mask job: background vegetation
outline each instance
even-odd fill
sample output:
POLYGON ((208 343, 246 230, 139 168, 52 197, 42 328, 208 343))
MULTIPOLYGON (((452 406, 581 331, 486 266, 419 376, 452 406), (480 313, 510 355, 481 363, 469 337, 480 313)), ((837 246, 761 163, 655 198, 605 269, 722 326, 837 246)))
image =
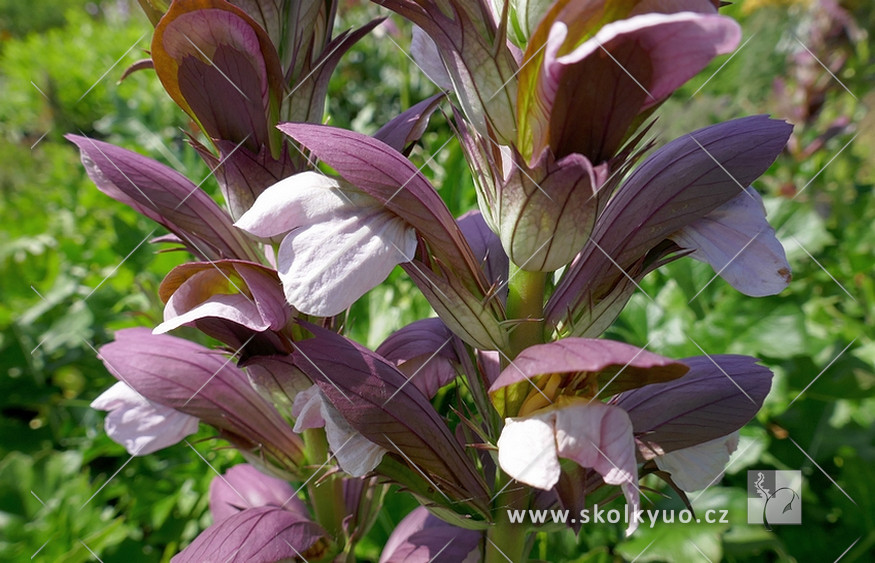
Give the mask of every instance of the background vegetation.
MULTIPOLYGON (((870 86, 875 76, 867 30, 875 29, 875 14, 866 0, 801 2, 742 1, 726 11, 742 21, 745 44, 736 54, 719 60, 660 109, 656 128, 664 140, 716 121, 754 113, 770 113, 796 123, 793 144, 758 185, 794 270, 794 282, 781 296, 755 300, 736 294, 705 265, 683 260, 648 278, 610 335, 670 356, 730 353, 758 355, 777 375, 763 412, 743 432, 743 442, 722 483, 695 500, 696 509, 731 508, 731 525, 659 525, 624 542, 621 527, 585 527, 581 535, 540 533, 532 556, 546 560, 609 561, 764 561, 867 560, 875 547, 875 279, 875 197, 875 117, 866 111, 875 101, 870 86), (765 528, 745 525, 747 469, 802 469, 803 525, 765 528)), ((161 314, 156 284, 184 256, 158 253, 145 239, 162 234, 147 220, 98 192, 83 173, 76 151, 61 136, 69 131, 98 137, 165 161, 215 192, 215 184, 183 138, 189 125, 148 70, 117 84, 122 71, 148 50, 151 27, 132 1, 0 0, 0 383, 0 561, 165 561, 209 523, 205 491, 214 473, 240 460, 205 430, 190 441, 146 457, 132 459, 104 435, 101 415, 88 404, 113 382, 94 352, 120 327, 156 324, 161 314)), ((404 52, 410 31, 392 19, 351 51, 334 78, 328 112, 332 123, 368 132, 433 91, 404 52)), ((374 347, 392 330, 430 311, 401 273, 394 273, 388 284, 372 292, 349 314, 350 335, 374 347)), ((464 161, 440 114, 414 156, 456 212, 476 205, 464 161)), ((390 495, 378 523, 360 551, 362 560, 375 559, 389 532, 414 504, 402 495, 390 495)), ((343 26, 364 22, 376 10, 356 3, 343 26)), ((657 507, 680 506, 674 494, 656 500, 657 507)))

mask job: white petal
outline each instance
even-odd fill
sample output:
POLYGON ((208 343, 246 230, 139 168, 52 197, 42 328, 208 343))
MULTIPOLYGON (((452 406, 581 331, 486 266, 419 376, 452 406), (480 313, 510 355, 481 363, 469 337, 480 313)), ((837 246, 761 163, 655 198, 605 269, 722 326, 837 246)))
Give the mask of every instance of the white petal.
MULTIPOLYGON (((556 442, 559 456, 573 460, 583 467, 590 467, 600 474, 607 484, 621 485, 630 513, 640 506, 640 492, 637 485, 637 466, 632 424, 625 410, 598 402, 587 403, 573 402, 568 406, 556 410, 556 442)), ((638 527, 638 521, 633 519, 626 530, 626 535, 630 536, 638 527)))
POLYGON ((278 271, 289 303, 305 314, 328 316, 340 313, 366 292, 384 280, 397 263, 411 260, 416 248, 415 230, 395 215, 387 211, 373 198, 332 178, 309 171, 283 180, 263 192, 250 210, 235 224, 259 238, 290 232, 282 241, 277 258, 278 271))
POLYGON ((414 229, 391 212, 370 209, 367 213, 361 210, 295 230, 282 241, 277 258, 279 276, 283 283, 285 294, 290 304, 303 313, 318 316, 331 316, 341 313, 356 300, 385 279, 397 264, 411 260, 415 253, 417 241, 414 229))
POLYGON ((338 411, 328 402, 316 384, 296 396, 291 413, 296 420, 293 430, 298 433, 311 428, 325 427, 327 441, 341 469, 351 476, 362 477, 377 467, 386 451, 380 446, 371 442, 350 426, 338 411))
POLYGON ((295 419, 294 432, 300 433, 307 429, 323 427, 325 424, 321 414, 323 401, 321 393, 317 385, 313 385, 295 396, 292 408, 292 415, 295 419))
POLYGON ((379 465, 386 450, 380 446, 370 441, 356 430, 352 428, 340 414, 328 401, 323 399, 322 406, 322 415, 325 422, 326 437, 330 447, 341 469, 348 474, 354 477, 361 477, 372 471, 379 465))
POLYGON ((672 480, 682 489, 686 491, 696 491, 706 488, 720 477, 730 459, 730 455, 736 448, 738 444, 738 431, 733 434, 690 447, 677 450, 656 457, 655 462, 660 469, 671 474, 672 480))
POLYGON ((187 436, 198 431, 198 419, 162 405, 149 401, 123 382, 118 382, 90 403, 92 408, 110 411, 105 420, 106 433, 116 442, 124 446, 130 455, 145 455, 175 444, 187 436))
POLYGON ((417 65, 435 85, 444 90, 453 90, 452 82, 439 53, 437 46, 431 38, 418 26, 414 26, 410 50, 411 55, 414 61, 417 65))
POLYGON ((92 401, 90 406, 95 409, 109 411, 124 407, 126 405, 138 401, 147 401, 129 386, 122 382, 118 382, 92 401))
MULTIPOLYGON (((598 472, 608 484, 620 485, 631 511, 638 509, 640 493, 637 487, 637 469, 631 422, 626 412, 619 408, 596 402, 590 403, 581 399, 559 402, 566 406, 555 406, 528 417, 506 419, 506 423, 498 442, 498 457, 501 468, 518 481, 543 489, 550 489, 558 482, 561 471, 559 457, 573 460, 582 467, 591 468, 598 472)), ((631 521, 626 533, 630 535, 637 527, 637 521, 631 521)))
POLYGON ((619 485, 637 482, 637 469, 632 424, 626 412, 619 408, 597 402, 587 404, 575 404, 556 410, 556 440, 559 456, 573 460, 582 466, 595 469, 604 479, 606 483, 619 485))
POLYGON ((534 416, 521 418, 508 418, 497 443, 499 465, 508 475, 521 482, 540 489, 549 490, 558 482, 560 475, 560 467, 555 444, 555 434, 551 418, 534 416))
POLYGON ((308 171, 288 177, 266 189, 256 200, 252 207, 237 220, 235 226, 257 237, 266 238, 288 232, 302 225, 324 220, 335 216, 351 206, 358 207, 377 204, 375 200, 339 182, 335 179, 313 171, 308 171))
POLYGON ((683 248, 696 250, 689 256, 697 260, 709 263, 719 275, 739 291, 750 296, 765 296, 780 293, 790 283, 790 268, 783 248, 775 235, 775 231, 767 221, 761 197, 753 188, 747 190, 702 218, 669 237, 683 248))

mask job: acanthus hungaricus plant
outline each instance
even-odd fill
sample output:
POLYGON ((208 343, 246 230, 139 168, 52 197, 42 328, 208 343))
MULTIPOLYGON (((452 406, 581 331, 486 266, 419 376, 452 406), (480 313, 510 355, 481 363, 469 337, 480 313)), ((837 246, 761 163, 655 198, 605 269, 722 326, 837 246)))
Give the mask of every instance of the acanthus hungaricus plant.
MULTIPOLYGON (((714 58, 737 47, 741 29, 709 0, 598 1, 374 0, 412 23, 411 51, 421 68, 444 92, 411 107, 371 136, 323 125, 328 81, 341 56, 380 21, 333 36, 339 2, 328 0, 177 0, 141 2, 155 25, 149 67, 200 132, 189 140, 214 172, 227 205, 221 207, 184 175, 148 158, 94 139, 71 135, 97 188, 156 221, 170 232, 156 243, 176 245, 191 255, 191 262, 170 271, 160 287, 165 319, 156 327, 122 330, 99 353, 118 383, 92 403, 107 414, 106 431, 135 455, 151 454, 209 424, 248 461, 215 479, 209 493, 213 524, 173 560, 177 561, 355 560, 356 546, 369 532, 388 488, 411 495, 422 505, 402 520, 386 544, 380 561, 525 561, 537 525, 511 522, 508 511, 533 508, 585 509, 594 498, 609 499, 632 514, 646 506, 639 479, 655 473, 682 495, 717 481, 737 444, 738 430, 756 414, 770 389, 771 373, 751 357, 719 355, 675 359, 602 337, 648 272, 685 257, 707 262, 728 283, 751 297, 777 294, 790 282, 789 266, 752 183, 768 169, 790 136, 792 126, 765 116, 742 117, 692 132, 652 150, 653 111, 714 58), (373 352, 344 336, 340 316, 400 264, 437 314, 396 331, 373 352), (444 107, 471 167, 480 208, 455 218, 426 177, 405 157, 438 106, 444 107), (180 326, 193 327, 225 345, 214 350, 172 335, 180 326), (451 385, 452 401, 433 399, 451 385)), ((639 526, 634 517, 625 524, 629 535, 639 526)))

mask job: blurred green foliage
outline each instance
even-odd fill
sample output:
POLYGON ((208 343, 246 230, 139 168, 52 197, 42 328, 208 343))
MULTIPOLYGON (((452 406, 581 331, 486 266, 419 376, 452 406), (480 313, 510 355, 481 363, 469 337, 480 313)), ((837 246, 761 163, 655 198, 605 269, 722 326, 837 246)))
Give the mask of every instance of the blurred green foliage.
POLYGON ((55 27, 59 27, 65 24, 65 11, 71 9, 77 12, 87 11, 92 12, 98 9, 98 4, 91 0, 42 0, 38 2, 23 2, 16 0, 0 0, 0 28, 3 32, 2 39, 7 40, 14 38, 19 38, 29 33, 39 33, 55 27))
MULTIPOLYGON (((875 119, 866 110, 875 100, 868 36, 875 14, 865 1, 847 2, 853 26, 814 42, 816 27, 824 21, 805 3, 748 10, 732 5, 728 12, 742 20, 746 45, 733 56, 721 58, 658 110, 661 142, 716 121, 754 113, 772 113, 795 122, 795 144, 757 185, 794 269, 794 283, 780 296, 756 300, 735 293, 705 265, 683 259, 648 277, 609 335, 669 356, 736 353, 756 355, 776 373, 772 394, 756 420, 742 431, 742 442, 722 483, 694 500, 695 509, 730 508, 731 525, 689 526, 658 524, 625 541, 621 527, 585 527, 579 537, 554 531, 538 533, 531 556, 549 561, 836 560, 851 544, 842 561, 864 561, 875 545, 875 369, 875 317, 874 161, 875 119), (803 525, 766 529, 744 523, 747 469, 802 469, 803 525), (836 77, 812 64, 822 100, 806 98, 800 60, 806 48, 822 57, 836 77), (847 123, 827 139, 824 134, 839 122, 847 123)), ((219 471, 240 459, 204 430, 189 442, 134 460, 102 432, 102 416, 87 405, 113 382, 94 353, 119 327, 154 326, 162 313, 155 291, 163 276, 185 256, 159 253, 145 240, 163 233, 130 210, 99 193, 87 179, 63 133, 76 132, 100 137, 166 162, 198 181, 208 173, 184 141, 187 119, 167 98, 151 71, 138 72, 116 85, 122 71, 148 50, 150 26, 132 3, 42 0, 35 3, 0 1, 0 96, 0 296, 0 528, 0 560, 92 561, 165 561, 209 523, 205 494, 213 474, 201 456, 219 471)), ((331 123, 369 133, 405 108, 435 92, 405 53, 410 28, 392 17, 348 53, 331 84, 328 113, 331 123)), ((346 320, 348 334, 374 348, 390 331, 431 312, 410 281, 400 271, 354 306, 346 320)), ((467 165, 440 112, 411 158, 434 182, 452 210, 459 214, 476 206, 467 165)), ((388 495, 375 527, 357 551, 362 560, 375 560, 396 523, 414 506, 407 495, 388 495)), ((369 5, 357 7, 343 23, 344 29, 384 14, 369 5)), ((665 498, 649 494, 658 509, 683 507, 670 491, 665 498)))
MULTIPOLYGON (((143 71, 116 85, 122 71, 148 49, 150 27, 134 6, 120 2, 102 3, 68 2, 2 3, 2 18, 15 14, 14 37, 5 37, 0 50, 0 171, 0 367, 0 556, 2 561, 94 561, 91 550, 105 560, 153 561, 168 558, 207 525, 205 492, 212 477, 200 454, 220 469, 238 460, 232 453, 192 442, 201 454, 184 445, 150 457, 132 459, 103 433, 102 415, 88 406, 92 400, 114 382, 95 353, 120 327, 153 324, 162 314, 155 291, 164 274, 185 258, 177 254, 157 254, 145 239, 162 233, 136 213, 98 192, 82 170, 77 151, 61 137, 69 132, 104 138, 203 176, 205 171, 185 147, 178 129, 187 123, 152 76, 143 71), (26 18, 16 15, 27 5, 26 18)), ((195 438, 210 439, 207 431, 195 438)))

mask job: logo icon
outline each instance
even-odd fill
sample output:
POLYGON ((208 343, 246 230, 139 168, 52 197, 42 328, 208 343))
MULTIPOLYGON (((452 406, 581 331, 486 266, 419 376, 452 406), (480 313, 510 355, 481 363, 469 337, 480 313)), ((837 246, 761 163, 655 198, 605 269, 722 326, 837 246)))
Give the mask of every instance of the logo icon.
POLYGON ((749 470, 747 474, 748 510, 748 524, 762 524, 771 531, 771 525, 794 524, 801 524, 801 490, 802 480, 801 471, 795 470, 749 470))

